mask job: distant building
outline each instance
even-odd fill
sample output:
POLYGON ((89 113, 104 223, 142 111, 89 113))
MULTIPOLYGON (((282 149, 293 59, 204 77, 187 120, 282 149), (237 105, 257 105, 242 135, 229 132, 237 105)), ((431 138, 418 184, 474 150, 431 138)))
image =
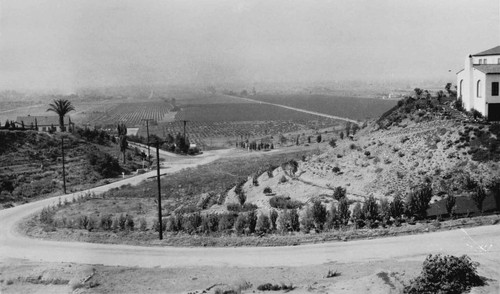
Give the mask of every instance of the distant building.
MULTIPOLYGON (((60 132, 59 120, 59 116, 33 116, 27 115, 29 116, 21 116, 17 117, 16 122, 15 121, 17 127, 22 127, 23 125, 27 129, 33 128, 39 131, 50 131, 51 128, 53 128, 55 132, 60 132)), ((72 123, 69 116, 64 116, 64 125, 66 129, 70 126, 74 128, 74 123, 72 123)))
POLYGON ((498 46, 476 54, 470 55, 465 59, 465 68, 457 73, 457 96, 462 99, 465 110, 475 109, 484 115, 488 120, 495 121, 500 121, 500 97, 499 93, 500 75, 500 46, 498 46))

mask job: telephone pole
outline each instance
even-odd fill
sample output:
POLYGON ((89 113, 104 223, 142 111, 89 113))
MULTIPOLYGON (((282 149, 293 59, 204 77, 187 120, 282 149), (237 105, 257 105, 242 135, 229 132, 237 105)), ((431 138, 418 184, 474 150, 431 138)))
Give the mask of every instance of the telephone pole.
POLYGON ((187 122, 190 122, 187 120, 182 120, 183 124, 183 132, 184 132, 183 137, 185 140, 186 136, 186 126, 187 122))
POLYGON ((66 193, 66 182, 65 175, 65 164, 64 147, 64 137, 61 137, 61 142, 62 160, 62 166, 63 184, 63 189, 65 195, 66 193))
MULTIPOLYGON (((162 216, 161 197, 161 193, 160 174, 160 163, 159 150, 160 142, 156 142, 156 146, 157 166, 157 174, 158 194, 158 211, 159 231, 159 239, 161 240, 163 239, 162 216)), ((149 148, 149 143, 148 146, 149 148)))
POLYGON ((148 162, 150 162, 150 152, 149 137, 149 121, 152 119, 142 119, 142 121, 146 121, 147 133, 148 150, 148 162))
POLYGON ((161 191, 160 170, 160 162, 159 149, 160 145, 166 142, 167 141, 157 141, 153 143, 148 142, 148 146, 154 144, 156 148, 157 164, 157 176, 158 196, 157 202, 158 204, 158 213, 159 233, 159 239, 162 240, 163 238, 163 230, 162 217, 161 196, 161 191))

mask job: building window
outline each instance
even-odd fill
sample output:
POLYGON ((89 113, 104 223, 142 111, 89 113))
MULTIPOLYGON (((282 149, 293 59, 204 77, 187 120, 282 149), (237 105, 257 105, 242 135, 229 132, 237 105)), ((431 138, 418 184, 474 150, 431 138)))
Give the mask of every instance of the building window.
POLYGON ((476 95, 479 99, 481 96, 481 80, 478 80, 477 83, 477 95, 476 95))
POLYGON ((492 82, 492 94, 490 95, 495 96, 499 96, 499 82, 492 82))
POLYGON ((483 59, 483 64, 487 64, 487 59, 483 59))
POLYGON ((462 97, 462 90, 463 80, 460 80, 459 89, 459 95, 457 96, 462 97))
POLYGON ((482 59, 479 59, 479 63, 481 66, 482 62, 482 59))
POLYGON ((500 59, 499 57, 497 62, 498 62, 499 65, 500 63, 500 59))

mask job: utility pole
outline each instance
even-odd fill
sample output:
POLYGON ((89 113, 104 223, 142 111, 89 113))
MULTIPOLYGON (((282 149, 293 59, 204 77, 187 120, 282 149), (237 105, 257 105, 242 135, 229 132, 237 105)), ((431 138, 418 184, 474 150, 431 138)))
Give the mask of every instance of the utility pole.
MULTIPOLYGON (((159 239, 161 240, 163 239, 163 235, 162 230, 163 232, 162 223, 162 216, 161 197, 161 193, 160 174, 160 163, 159 150, 160 142, 156 142, 156 146, 157 166, 157 174, 158 194, 158 211, 159 231, 159 239)), ((149 145, 148 143, 148 147, 149 149, 149 145)))
POLYGON ((64 137, 61 137, 61 142, 62 160, 62 164, 63 182, 63 189, 65 195, 66 193, 66 187, 65 170, 65 166, 64 149, 64 137))
POLYGON ((149 138, 149 120, 152 120, 150 119, 142 119, 142 121, 146 121, 147 133, 148 150, 148 162, 150 162, 150 153, 149 138))
POLYGON ((159 149, 160 145, 166 142, 167 141, 157 141, 153 143, 148 142, 148 146, 153 144, 156 146, 157 166, 157 175, 158 195, 158 200, 157 198, 158 206, 158 212, 159 232, 159 239, 162 240, 163 238, 163 230, 162 217, 161 196, 161 192, 160 171, 160 162, 159 149))
POLYGON ((184 140, 186 137, 186 125, 188 121, 189 120, 182 120, 184 129, 183 130, 184 134, 183 135, 184 140))

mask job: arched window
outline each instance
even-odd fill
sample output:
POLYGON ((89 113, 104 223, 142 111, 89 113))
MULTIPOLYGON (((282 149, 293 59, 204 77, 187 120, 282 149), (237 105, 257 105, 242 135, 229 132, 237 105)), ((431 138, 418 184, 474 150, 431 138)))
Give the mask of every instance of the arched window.
POLYGON ((481 80, 478 80, 477 83, 477 97, 480 98, 481 96, 481 80))
POLYGON ((464 79, 460 80, 459 89, 459 95, 457 96, 462 97, 462 90, 463 80, 464 79))

